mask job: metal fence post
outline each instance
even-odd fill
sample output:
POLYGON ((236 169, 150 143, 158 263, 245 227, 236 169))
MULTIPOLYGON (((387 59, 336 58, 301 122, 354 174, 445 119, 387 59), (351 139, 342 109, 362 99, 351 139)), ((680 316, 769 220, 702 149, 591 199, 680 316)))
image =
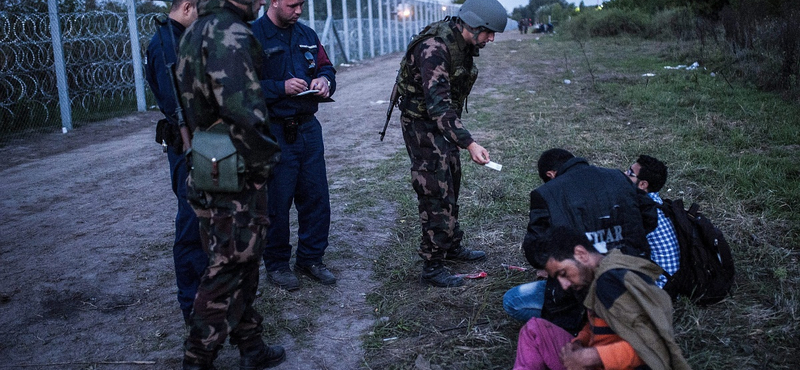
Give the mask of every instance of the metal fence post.
POLYGON ((363 24, 361 4, 361 0, 356 0, 357 20, 358 26, 357 24, 358 46, 358 60, 364 59, 363 40, 363 24))
POLYGON ((392 42, 392 0, 386 0, 386 38, 389 42, 389 51, 390 53, 394 51, 394 42, 392 42))
POLYGON ((373 24, 374 26, 373 7, 373 0, 368 0, 368 7, 369 29, 369 34, 370 54, 370 58, 374 58, 375 56, 374 29, 373 24))
POLYGON ((402 39, 404 42, 408 40, 408 21, 409 17, 405 16, 403 13, 402 18, 402 39))
POLYGON ((146 110, 146 104, 143 71, 141 53, 138 34, 134 0, 127 0, 128 24, 131 42, 131 49, 134 72, 134 78, 137 103, 137 108, 140 113, 146 110))
POLYGON ((336 46, 332 32, 333 13, 332 8, 332 0, 326 0, 326 19, 323 32, 323 38, 322 42, 328 42, 330 47, 328 50, 329 58, 332 64, 336 66, 336 46))
MULTIPOLYGON (((315 21, 314 0, 308 0, 309 23, 309 27, 316 32, 315 21)), ((269 7, 269 4, 265 5, 269 7)))
POLYGON ((60 109, 62 124, 62 132, 66 133, 73 128, 71 116, 71 104, 69 96, 69 90, 66 77, 66 70, 64 58, 59 19, 57 0, 48 0, 48 11, 50 22, 51 39, 54 52, 54 67, 56 75, 60 109))
POLYGON ((421 18, 422 12, 422 5, 420 2, 416 2, 414 6, 413 17, 413 24, 412 22, 413 27, 410 30, 410 35, 413 36, 416 32, 417 29, 420 29, 420 26, 419 26, 421 18))
POLYGON ((380 54, 382 55, 387 53, 385 46, 385 30, 383 22, 383 5, 382 0, 378 0, 378 27, 379 31, 380 49, 380 54))
POLYGON ((400 43, 399 27, 398 20, 399 10, 397 6, 399 4, 399 0, 396 0, 392 2, 392 6, 393 5, 395 10, 393 13, 394 16, 392 18, 394 26, 394 33, 396 50, 399 50, 401 48, 400 43))
POLYGON ((344 46, 343 51, 345 58, 345 60, 349 60, 351 55, 350 50, 349 20, 347 5, 347 0, 342 0, 343 27, 344 37, 344 46))

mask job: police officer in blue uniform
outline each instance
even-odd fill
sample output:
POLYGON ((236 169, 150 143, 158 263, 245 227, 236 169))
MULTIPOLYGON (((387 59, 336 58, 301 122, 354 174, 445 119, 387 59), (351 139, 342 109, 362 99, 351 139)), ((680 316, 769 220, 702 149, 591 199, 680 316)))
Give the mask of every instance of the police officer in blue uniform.
POLYGON ((173 88, 170 66, 176 63, 177 43, 186 28, 198 18, 197 0, 175 0, 172 4, 168 17, 165 21, 157 20, 159 25, 147 48, 146 79, 165 118, 159 126, 161 142, 165 145, 169 162, 173 190, 178 200, 178 209, 175 221, 175 237, 173 253, 178 291, 177 295, 184 319, 188 323, 200 279, 208 263, 208 257, 203 250, 200 238, 197 216, 187 201, 186 181, 188 176, 185 153, 189 145, 182 139, 176 110, 178 106, 173 88))
POLYGON ((337 280, 322 261, 328 243, 330 216, 329 191, 324 156, 324 147, 320 122, 315 117, 319 103, 329 99, 335 90, 335 71, 316 33, 310 28, 297 22, 305 0, 271 0, 264 15, 253 24, 252 30, 264 50, 264 61, 261 73, 261 85, 269 111, 270 131, 276 135, 282 152, 280 161, 274 168, 268 185, 270 225, 263 257, 269 282, 289 291, 299 289, 299 282, 294 272, 302 273, 323 284, 334 284, 337 280), (294 271, 289 266, 291 255, 289 212, 293 202, 298 213, 298 242, 294 271))

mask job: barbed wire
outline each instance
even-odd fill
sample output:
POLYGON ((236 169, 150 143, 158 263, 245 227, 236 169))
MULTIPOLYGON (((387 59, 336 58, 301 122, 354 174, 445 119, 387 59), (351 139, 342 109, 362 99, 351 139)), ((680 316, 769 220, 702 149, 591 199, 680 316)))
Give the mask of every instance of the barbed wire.
MULTIPOLYGON (((85 12, 59 13, 60 36, 65 66, 68 93, 71 107, 91 116, 100 109, 108 112, 121 109, 122 101, 129 106, 136 103, 136 86, 128 17, 128 13, 105 10, 94 10, 85 12)), ((35 127, 59 127, 53 124, 59 121, 59 96, 55 70, 56 61, 54 55, 50 25, 50 15, 38 8, 20 3, 11 8, 0 8, 0 134, 21 131, 35 127)), ((402 18, 395 11, 400 4, 391 2, 392 12, 383 4, 375 7, 373 17, 360 22, 354 17, 333 20, 332 24, 336 33, 336 46, 329 36, 330 53, 347 54, 343 61, 360 59, 404 48, 410 35, 406 33, 406 27, 415 32, 426 24, 421 18, 402 18), (371 45, 366 31, 371 24, 374 28, 371 45), (375 26, 384 23, 382 30, 375 26)), ((154 19, 163 13, 138 13, 135 22, 139 37, 139 50, 144 55, 149 38, 157 31, 154 19)), ((323 16, 315 22, 316 29, 321 32, 327 24, 323 16)), ((431 7, 420 11, 430 15, 439 10, 431 7)), ((412 0, 404 4, 430 4, 426 1, 412 0)))
MULTIPOLYGON (((127 14, 104 11, 93 11, 81 13, 64 13, 59 15, 64 55, 71 105, 88 110, 101 101, 120 101, 127 92, 132 95, 135 85, 127 14)), ((55 118, 52 114, 58 95, 53 68, 54 60, 49 17, 46 13, 14 12, 0 12, 0 111, 4 116, 4 121, 17 122, 25 121, 23 116, 35 115, 39 119, 55 118)), ((141 50, 145 50, 149 37, 155 30, 153 19, 157 14, 137 15, 136 23, 139 30, 141 50)))

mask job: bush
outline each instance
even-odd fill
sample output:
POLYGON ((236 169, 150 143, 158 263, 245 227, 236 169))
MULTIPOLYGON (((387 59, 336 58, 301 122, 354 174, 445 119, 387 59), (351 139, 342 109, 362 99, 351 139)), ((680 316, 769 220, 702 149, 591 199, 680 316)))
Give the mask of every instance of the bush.
POLYGON ((574 37, 583 38, 587 36, 596 37, 604 37, 615 36, 625 34, 635 36, 646 37, 650 35, 651 23, 651 17, 642 11, 636 10, 610 9, 603 9, 595 11, 592 10, 583 12, 568 22, 565 28, 566 32, 574 37))
POLYGON ((658 12, 653 15, 650 27, 653 32, 652 37, 667 38, 675 38, 679 40, 685 41, 694 39, 696 35, 694 20, 696 15, 688 8, 676 8, 658 12))
POLYGON ((793 2, 784 2, 773 7, 758 7, 758 2, 754 0, 742 0, 738 7, 728 7, 719 13, 721 25, 725 32, 725 39, 727 43, 727 56, 733 74, 753 82, 763 90, 783 90, 795 96, 800 88, 797 83, 800 72, 800 18, 800 4, 793 2))

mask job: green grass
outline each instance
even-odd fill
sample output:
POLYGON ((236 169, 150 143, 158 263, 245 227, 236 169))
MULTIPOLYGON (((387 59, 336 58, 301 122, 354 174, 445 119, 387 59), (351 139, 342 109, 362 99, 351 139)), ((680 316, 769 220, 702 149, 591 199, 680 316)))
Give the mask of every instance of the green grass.
POLYGON ((665 70, 662 66, 692 63, 673 59, 662 60, 663 43, 626 38, 594 39, 581 45, 562 37, 543 37, 537 41, 495 43, 483 51, 478 61, 481 72, 464 117, 465 125, 503 168, 502 173, 476 166, 463 154, 464 176, 460 201, 460 218, 468 246, 485 250, 490 258, 479 265, 453 265, 454 272, 488 271, 489 278, 469 282, 465 288, 439 289, 423 287, 418 281, 421 263, 416 254, 420 234, 415 199, 409 183, 404 149, 399 148, 398 156, 379 167, 380 178, 398 179, 376 183, 372 194, 397 205, 394 242, 378 256, 374 276, 383 284, 367 298, 383 318, 365 339, 366 365, 373 369, 409 369, 421 360, 444 369, 506 369, 512 367, 520 324, 507 317, 502 308, 502 295, 507 289, 532 279, 527 273, 508 273, 500 268, 501 263, 528 266, 519 248, 527 224, 528 193, 540 184, 534 166, 541 151, 561 146, 599 166, 624 169, 640 154, 650 154, 668 163, 670 176, 661 196, 700 203, 702 210, 722 229, 733 249, 737 270, 737 283, 730 299, 703 309, 682 301, 675 304, 675 332, 693 369, 795 369, 800 363, 794 353, 800 346, 800 305, 798 301, 800 243, 800 180, 800 108, 775 96, 712 76, 710 70, 665 70), (641 77, 650 71, 655 77, 641 77))

